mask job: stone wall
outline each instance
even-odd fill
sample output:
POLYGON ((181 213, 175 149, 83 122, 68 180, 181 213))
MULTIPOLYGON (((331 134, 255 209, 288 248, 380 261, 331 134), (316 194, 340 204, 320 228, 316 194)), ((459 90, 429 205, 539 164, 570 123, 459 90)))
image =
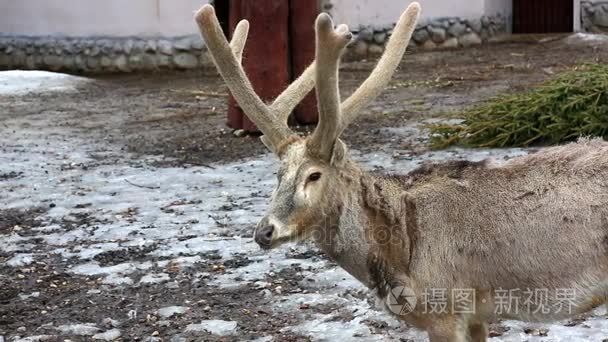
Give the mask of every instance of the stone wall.
MULTIPOLYGON (((456 17, 448 17, 432 19, 423 19, 418 23, 409 46, 416 48, 427 49, 445 48, 468 47, 481 44, 494 36, 507 32, 507 19, 500 14, 495 16, 484 16, 478 19, 464 19, 456 17)), ((355 58, 363 58, 377 56, 383 52, 385 44, 392 33, 393 25, 386 27, 360 27, 356 32, 356 42, 350 46, 350 57, 355 58)))
POLYGON ((39 69, 57 71, 66 71, 83 73, 128 72, 142 70, 171 69, 189 69, 204 66, 211 66, 203 41, 198 34, 170 39, 147 38, 69 37, 16 37, 0 36, 0 70, 7 69, 39 69))
MULTIPOLYGON (((198 34, 170 39, 166 38, 114 37, 54 37, 0 36, 0 70, 13 69, 36 69, 84 73, 129 72, 143 70, 172 69, 187 69, 212 66, 203 42, 198 34)), ((507 25, 505 17, 499 15, 491 17, 485 16, 478 19, 464 19, 453 17, 438 18, 419 22, 410 45, 424 49, 466 47, 480 44, 495 35, 506 32, 507 25)), ((383 27, 364 26, 354 30, 357 39, 349 48, 348 59, 359 59, 378 56, 383 52, 385 44, 392 33, 393 25, 383 27)))
POLYGON ((581 27, 583 31, 597 33, 608 32, 608 1, 594 1, 582 0, 581 3, 581 27))

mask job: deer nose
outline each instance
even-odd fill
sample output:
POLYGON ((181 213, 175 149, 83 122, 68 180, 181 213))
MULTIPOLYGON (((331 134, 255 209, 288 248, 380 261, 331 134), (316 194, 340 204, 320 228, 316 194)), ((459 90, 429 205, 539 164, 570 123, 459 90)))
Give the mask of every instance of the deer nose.
POLYGON ((254 239, 259 246, 265 249, 270 249, 272 240, 272 235, 274 231, 274 225, 272 224, 265 218, 258 225, 256 229, 254 239))

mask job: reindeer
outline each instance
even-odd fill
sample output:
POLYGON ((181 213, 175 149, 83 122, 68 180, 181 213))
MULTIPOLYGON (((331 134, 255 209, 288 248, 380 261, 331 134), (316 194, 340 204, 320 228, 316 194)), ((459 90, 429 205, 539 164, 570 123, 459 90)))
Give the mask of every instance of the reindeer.
POLYGON ((420 12, 420 6, 413 2, 400 17, 383 55, 370 75, 350 97, 341 103, 338 88, 339 59, 352 36, 346 25, 334 26, 328 14, 320 14, 316 21, 316 58, 304 73, 270 104, 264 103, 255 93, 240 64, 248 30, 248 21, 240 21, 230 43, 225 39, 212 6, 206 5, 198 11, 195 18, 215 65, 238 103, 263 133, 262 141, 280 160, 278 179, 267 214, 256 226, 254 240, 264 249, 275 248, 287 242, 311 239, 344 269, 376 293, 390 311, 411 325, 426 330, 431 341, 486 341, 488 321, 503 317, 537 322, 562 319, 591 309, 605 302, 608 290, 608 144, 600 140, 582 140, 562 146, 546 148, 537 153, 511 160, 501 165, 490 162, 451 162, 424 166, 406 175, 385 175, 365 171, 352 160, 340 135, 364 107, 377 96, 389 81, 402 58, 420 12), (320 120, 314 132, 308 137, 299 137, 287 125, 288 114, 312 88, 316 89, 320 120), (445 310, 429 310, 429 304, 445 299, 445 310), (498 310, 506 297, 520 295, 503 310, 498 310), (456 290, 470 291, 467 302, 456 290), (534 301, 523 297, 528 293, 535 294, 534 301))

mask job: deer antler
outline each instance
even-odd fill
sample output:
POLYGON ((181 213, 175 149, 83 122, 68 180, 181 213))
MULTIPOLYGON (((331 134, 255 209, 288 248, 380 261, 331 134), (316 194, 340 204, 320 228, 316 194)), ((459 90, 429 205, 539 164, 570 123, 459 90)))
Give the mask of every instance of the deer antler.
POLYGON ((325 160, 330 161, 337 139, 344 129, 354 120, 361 109, 378 95, 390 80, 402 58, 414 29, 420 10, 419 3, 412 3, 401 16, 387 45, 385 52, 369 76, 351 96, 340 105, 340 99, 338 85, 338 74, 339 62, 343 49, 350 40, 351 36, 346 25, 341 25, 333 32, 331 18, 325 14, 318 15, 316 26, 317 32, 316 59, 317 63, 316 78, 316 86, 320 117, 318 125, 307 143, 309 150, 325 160))
POLYGON ((417 22, 421 9, 419 3, 415 2, 410 4, 400 17, 386 46, 385 51, 370 75, 351 96, 344 101, 341 106, 343 115, 341 124, 337 136, 356 118, 362 108, 377 97, 390 80, 403 57, 417 22))
POLYGON ((271 149, 276 150, 282 141, 294 133, 287 125, 287 119, 291 111, 310 91, 314 86, 314 77, 315 64, 311 64, 299 78, 295 81, 280 95, 276 98, 273 104, 269 106, 264 103, 255 92, 240 63, 243 49, 247 38, 249 23, 245 20, 240 21, 235 30, 230 45, 224 36, 212 5, 206 4, 196 13, 195 18, 216 67, 239 105, 262 132, 265 136, 264 140, 270 144, 271 149))
POLYGON ((255 93, 250 82, 247 78, 240 62, 248 31, 248 22, 244 19, 237 25, 230 45, 223 34, 212 6, 207 4, 199 10, 195 17, 213 60, 221 75, 238 103, 264 134, 263 140, 276 152, 282 141, 294 134, 287 125, 287 119, 290 113, 317 83, 317 98, 319 103, 320 119, 317 127, 307 143, 311 150, 327 160, 331 155, 335 142, 343 131, 357 116, 362 108, 378 96, 391 79, 405 52, 420 13, 420 5, 414 1, 402 14, 387 44, 385 52, 369 76, 350 97, 340 105, 338 86, 338 69, 341 55, 352 36, 345 25, 340 25, 335 31, 330 17, 326 14, 319 15, 316 23, 317 35, 316 56, 317 60, 310 65, 299 78, 280 94, 269 107, 255 93))
POLYGON ((337 138, 338 129, 340 125, 341 116, 338 83, 339 64, 340 58, 346 46, 351 41, 352 36, 346 25, 341 25, 334 31, 332 19, 325 13, 321 13, 316 20, 316 59, 317 65, 315 74, 317 98, 320 118, 317 126, 307 143, 308 151, 325 160, 330 160, 333 150, 333 143, 337 138))

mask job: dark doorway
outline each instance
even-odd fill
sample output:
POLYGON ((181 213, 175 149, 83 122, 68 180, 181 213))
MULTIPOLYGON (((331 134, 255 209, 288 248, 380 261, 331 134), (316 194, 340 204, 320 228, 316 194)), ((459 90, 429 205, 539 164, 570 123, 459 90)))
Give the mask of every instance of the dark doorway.
POLYGON ((573 32, 574 0, 513 0, 513 33, 554 33, 573 32))

